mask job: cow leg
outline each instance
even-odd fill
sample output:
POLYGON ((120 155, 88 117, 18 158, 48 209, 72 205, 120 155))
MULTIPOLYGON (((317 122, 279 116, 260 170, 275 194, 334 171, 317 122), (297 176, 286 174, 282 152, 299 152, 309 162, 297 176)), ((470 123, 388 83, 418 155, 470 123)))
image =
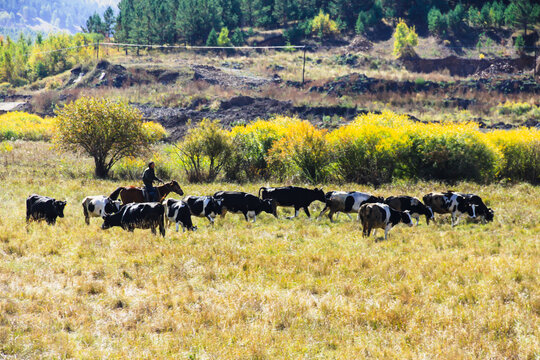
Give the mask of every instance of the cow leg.
MULTIPOLYGON (((320 213, 317 218, 318 221, 322 216, 322 215, 326 213, 329 209, 328 205, 326 205, 320 213)), ((330 215, 329 216, 330 218, 330 215)))
POLYGON ((308 218, 310 218, 310 214, 309 210, 307 206, 303 207, 303 208, 308 218))
POLYGON ((349 213, 344 213, 348 216, 349 220, 353 221, 351 220, 353 220, 349 213))
POLYGON ((292 219, 298 216, 300 208, 296 208, 295 206, 295 215, 290 217, 287 217, 287 219, 292 219))
POLYGON ((227 209, 225 208, 223 208, 220 216, 222 219, 224 218, 227 212, 227 209))
POLYGON ((156 229, 155 225, 153 226, 151 226, 151 231, 153 235, 156 235, 156 229))
POLYGON ((254 214, 253 217, 253 223, 257 222, 256 221, 256 214, 254 214))
MULTIPOLYGON (((180 231, 179 230, 179 222, 176 222, 176 232, 180 231)), ((183 229, 183 226, 182 227, 183 229)))
POLYGON ((244 211, 243 214, 245 218, 246 222, 249 222, 248 218, 247 211, 244 211))
POLYGON ((332 223, 334 222, 333 217, 333 215, 336 213, 332 210, 331 209, 328 215, 329 218, 332 223))
POLYGON ((210 215, 208 215, 206 216, 208 220, 209 220, 211 225, 214 225, 214 218, 210 215))
POLYGON ((416 221, 416 226, 420 225, 419 224, 419 216, 417 216, 415 217, 416 221))
POLYGON ((389 225, 388 224, 385 228, 385 240, 387 240, 389 230, 391 229, 391 226, 389 225))
POLYGON ((159 227, 159 231, 161 236, 164 237, 165 237, 165 227, 163 222, 161 221, 160 220, 159 227))
POLYGON ((376 236, 377 229, 375 229, 377 228, 373 229, 373 234, 375 238, 376 236))

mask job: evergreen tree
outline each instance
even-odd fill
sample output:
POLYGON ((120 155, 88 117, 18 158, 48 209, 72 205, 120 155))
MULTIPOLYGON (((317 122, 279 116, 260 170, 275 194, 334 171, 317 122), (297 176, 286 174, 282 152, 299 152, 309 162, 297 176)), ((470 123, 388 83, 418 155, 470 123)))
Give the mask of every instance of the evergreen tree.
POLYGON ((527 31, 530 25, 536 22, 540 19, 540 4, 533 4, 528 0, 516 0, 511 3, 507 8, 505 12, 505 17, 507 25, 513 26, 517 28, 520 27, 524 30, 524 34, 527 35, 527 31))
POLYGON ((110 37, 114 28, 114 24, 116 21, 114 13, 111 7, 109 6, 104 13, 103 18, 103 27, 105 34, 106 37, 110 37))
POLYGON ((214 28, 211 30, 206 41, 206 46, 210 46, 215 47, 213 46, 218 46, 218 36, 214 28))

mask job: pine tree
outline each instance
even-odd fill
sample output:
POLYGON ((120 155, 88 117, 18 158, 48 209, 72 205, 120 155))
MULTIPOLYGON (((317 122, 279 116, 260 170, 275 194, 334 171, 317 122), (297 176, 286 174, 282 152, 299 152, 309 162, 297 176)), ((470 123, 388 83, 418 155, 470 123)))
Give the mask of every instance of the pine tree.
POLYGON ((206 46, 210 46, 215 47, 213 46, 218 46, 218 36, 214 28, 213 27, 211 31, 209 34, 206 42, 206 46))

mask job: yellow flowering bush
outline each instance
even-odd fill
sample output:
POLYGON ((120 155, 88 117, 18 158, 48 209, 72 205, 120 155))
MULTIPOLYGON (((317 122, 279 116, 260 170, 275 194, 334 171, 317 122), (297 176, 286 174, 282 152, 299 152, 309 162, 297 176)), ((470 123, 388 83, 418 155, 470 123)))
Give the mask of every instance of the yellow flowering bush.
POLYGON ((405 145, 401 130, 397 127, 410 121, 406 116, 384 111, 383 115, 368 114, 357 117, 351 124, 344 126, 333 131, 328 138, 330 146, 333 150, 333 155, 336 175, 346 182, 371 183, 378 184, 378 183, 391 181, 396 164, 395 159, 399 150, 405 145))
POLYGON ((521 128, 514 130, 496 130, 485 135, 499 150, 502 154, 500 169, 500 178, 512 180, 512 181, 523 180, 536 184, 540 183, 540 130, 536 129, 531 129, 521 128))
POLYGON ((40 140, 49 140, 52 138, 54 131, 54 119, 50 118, 42 118, 36 115, 20 112, 11 112, 0 115, 0 140, 15 140, 19 139, 24 140, 31 140, 35 141, 40 140))
POLYGON ((274 143, 269 152, 270 164, 274 174, 281 179, 285 175, 308 181, 312 183, 319 183, 325 181, 329 171, 328 166, 331 162, 331 158, 328 144, 325 137, 327 131, 315 128, 310 122, 304 121, 296 120, 287 127, 284 136, 274 143))
POLYGON ((511 114, 522 115, 529 112, 534 109, 538 109, 538 107, 532 104, 525 102, 506 101, 505 103, 499 103, 496 108, 497 112, 502 115, 507 115, 511 114))
POLYGON ((165 129, 161 124, 150 121, 142 123, 142 129, 146 136, 149 140, 149 142, 154 143, 161 141, 167 137, 168 135, 167 131, 165 129))
POLYGON ((259 120, 244 126, 235 126, 231 131, 232 142, 235 150, 232 154, 230 160, 225 169, 225 174, 227 179, 236 181, 241 180, 248 180, 258 178, 267 178, 271 175, 268 169, 268 153, 275 141, 283 137, 286 132, 287 126, 291 124, 293 120, 287 117, 279 116, 271 120, 259 120))

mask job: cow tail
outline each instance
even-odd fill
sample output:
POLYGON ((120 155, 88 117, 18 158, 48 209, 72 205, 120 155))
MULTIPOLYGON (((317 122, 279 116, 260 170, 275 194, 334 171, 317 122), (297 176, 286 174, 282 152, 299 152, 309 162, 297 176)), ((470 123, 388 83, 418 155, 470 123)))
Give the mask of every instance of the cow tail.
POLYGON ((160 215, 159 222, 159 229, 162 236, 165 236, 165 213, 166 209, 164 205, 162 204, 163 211, 162 212, 160 215))
POLYGON ((259 188, 258 194, 259 198, 263 198, 261 196, 261 191, 267 190, 266 189, 266 187, 263 187, 259 188))
POLYGON ((123 189, 124 191, 124 187, 119 187, 108 196, 113 200, 117 200, 117 199, 120 194, 123 189))

